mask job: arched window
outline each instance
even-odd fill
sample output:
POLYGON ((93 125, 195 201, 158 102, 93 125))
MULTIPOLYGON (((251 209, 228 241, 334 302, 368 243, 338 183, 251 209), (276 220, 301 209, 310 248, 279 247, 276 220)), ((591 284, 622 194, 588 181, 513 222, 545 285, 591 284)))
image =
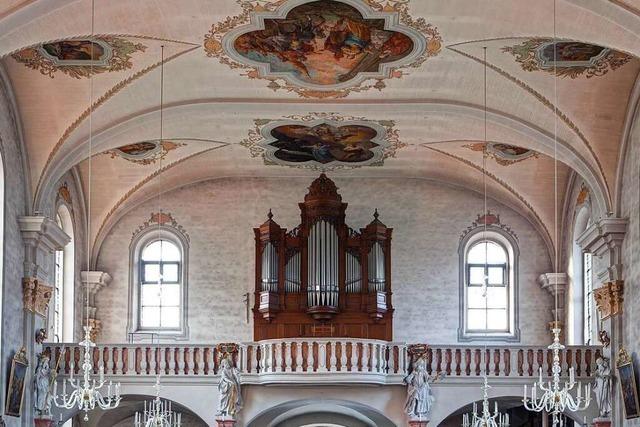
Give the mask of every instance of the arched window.
POLYGON ((460 250, 461 258, 461 302, 459 339, 464 340, 488 339, 493 340, 519 340, 517 324, 517 249, 512 238, 493 230, 489 231, 480 230, 465 237, 462 242, 460 250))
POLYGON ((74 318, 75 282, 74 238, 73 221, 70 211, 67 206, 63 204, 58 208, 56 216, 56 221, 58 225, 71 239, 64 248, 55 252, 54 293, 53 309, 50 313, 50 332, 55 342, 69 342, 74 340, 74 318))
POLYGON ((152 228, 133 239, 131 259, 132 265, 130 303, 129 333, 134 334, 130 338, 141 340, 151 339, 155 336, 183 339, 188 337, 187 318, 187 294, 186 290, 187 240, 181 235, 168 227, 152 228))
POLYGON ((151 242, 143 248, 140 259, 140 329, 180 329, 181 289, 180 273, 182 256, 178 247, 170 241, 159 239, 151 242))
POLYGON ((592 253, 584 253, 582 260, 583 287, 584 303, 584 344, 589 345, 593 344, 594 338, 595 308, 593 302, 593 282, 592 259, 592 253))

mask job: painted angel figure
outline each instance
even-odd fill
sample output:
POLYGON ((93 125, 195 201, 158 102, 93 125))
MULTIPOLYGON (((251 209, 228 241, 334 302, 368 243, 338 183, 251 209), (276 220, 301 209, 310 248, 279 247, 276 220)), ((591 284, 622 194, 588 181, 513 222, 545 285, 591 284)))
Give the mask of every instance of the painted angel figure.
POLYGON ((41 416, 51 416, 51 395, 50 391, 51 375, 50 360, 49 356, 43 353, 39 356, 34 379, 34 406, 37 414, 41 416))
POLYGON ((411 419, 418 418, 428 419, 432 409, 435 398, 432 393, 430 383, 439 379, 442 375, 438 374, 434 376, 428 374, 424 357, 419 357, 413 364, 413 370, 408 376, 404 378, 404 382, 408 385, 407 398, 405 405, 405 411, 411 419))
POLYGON ((241 393, 241 383, 238 369, 234 365, 230 355, 226 355, 221 361, 220 380, 218 387, 219 393, 219 405, 217 415, 233 417, 239 412, 243 405, 243 401, 241 393))
POLYGON ((599 357, 596 361, 597 368, 596 368, 594 385, 593 389, 599 409, 599 416, 603 418, 608 418, 612 410, 611 403, 611 380, 612 374, 609 359, 604 357, 599 357))

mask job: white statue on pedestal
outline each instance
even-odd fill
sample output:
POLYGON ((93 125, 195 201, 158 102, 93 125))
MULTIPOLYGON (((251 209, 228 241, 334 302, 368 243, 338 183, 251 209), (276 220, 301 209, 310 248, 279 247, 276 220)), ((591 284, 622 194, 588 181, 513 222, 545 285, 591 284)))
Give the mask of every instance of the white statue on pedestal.
POLYGON ((235 367, 231 356, 227 354, 223 358, 221 362, 220 373, 220 381, 218 386, 219 394, 219 403, 217 415, 225 417, 234 417, 239 412, 243 405, 243 401, 241 393, 241 386, 239 372, 235 367))
POLYGON ((42 352, 39 356, 34 378, 34 407, 38 416, 51 416, 51 391, 50 387, 51 381, 50 357, 42 352))
POLYGON ((599 416, 602 418, 609 418, 612 409, 611 404, 611 379, 612 375, 609 358, 603 357, 599 357, 596 361, 597 369, 596 367, 594 385, 593 389, 596 396, 596 400, 599 408, 599 416))
POLYGON ((440 378, 440 373, 433 376, 429 375, 426 368, 426 361, 423 357, 419 357, 413 364, 413 370, 403 381, 408 385, 407 398, 405 405, 405 411, 411 419, 428 419, 432 409, 435 398, 432 393, 430 383, 440 378))

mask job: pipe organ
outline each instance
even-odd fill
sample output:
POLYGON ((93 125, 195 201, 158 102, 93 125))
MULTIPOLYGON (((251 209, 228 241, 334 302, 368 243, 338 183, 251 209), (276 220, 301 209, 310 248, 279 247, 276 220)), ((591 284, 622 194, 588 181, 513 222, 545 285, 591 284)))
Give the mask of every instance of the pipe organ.
POLYGON ((344 337, 392 340, 391 265, 390 255, 392 230, 381 223, 376 209, 373 221, 364 228, 355 231, 344 223, 347 203, 343 203, 336 186, 324 173, 311 184, 303 202, 298 204, 301 211, 301 225, 290 230, 278 226, 270 210, 266 223, 254 229, 256 242, 256 280, 254 318, 254 340, 300 337, 344 337))

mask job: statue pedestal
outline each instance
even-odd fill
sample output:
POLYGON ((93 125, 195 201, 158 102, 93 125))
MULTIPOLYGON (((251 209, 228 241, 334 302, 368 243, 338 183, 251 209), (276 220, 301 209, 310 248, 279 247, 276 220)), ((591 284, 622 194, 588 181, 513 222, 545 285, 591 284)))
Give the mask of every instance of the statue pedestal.
POLYGON ((236 425, 236 420, 231 418, 216 418, 217 427, 235 427, 236 425))
POLYGON ((611 419, 609 418, 595 418, 593 421, 593 427, 611 427, 611 419))
POLYGON ((34 426, 37 427, 54 427, 55 424, 52 418, 35 418, 34 421, 34 426))
POLYGON ((410 420, 408 424, 409 427, 427 427, 428 423, 428 420, 410 420))

